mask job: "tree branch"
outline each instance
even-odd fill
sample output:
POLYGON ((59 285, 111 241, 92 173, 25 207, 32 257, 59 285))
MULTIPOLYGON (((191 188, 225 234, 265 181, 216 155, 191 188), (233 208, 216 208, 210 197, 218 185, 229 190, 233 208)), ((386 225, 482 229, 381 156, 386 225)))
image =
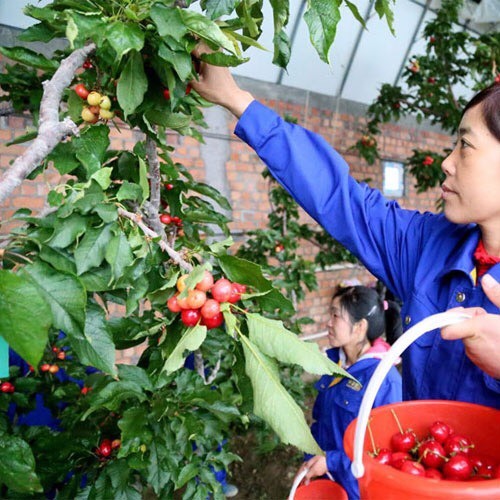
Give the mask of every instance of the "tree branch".
POLYGON ((69 135, 78 135, 79 130, 75 123, 69 118, 59 121, 59 108, 63 92, 71 83, 77 70, 83 63, 89 54, 95 50, 95 44, 90 44, 83 48, 76 50, 63 60, 51 79, 43 83, 44 90, 40 106, 40 117, 37 137, 22 155, 18 157, 0 179, 0 203, 4 201, 7 197, 50 153, 62 139, 69 135))
POLYGON ((168 244, 165 240, 165 236, 161 236, 146 225, 142 219, 142 215, 130 212, 122 208, 118 208, 118 214, 123 217, 127 218, 135 223, 143 232, 148 238, 161 238, 158 242, 161 249, 167 253, 174 263, 178 264, 180 267, 188 272, 192 272, 192 265, 187 262, 183 259, 181 254, 168 245, 168 244))

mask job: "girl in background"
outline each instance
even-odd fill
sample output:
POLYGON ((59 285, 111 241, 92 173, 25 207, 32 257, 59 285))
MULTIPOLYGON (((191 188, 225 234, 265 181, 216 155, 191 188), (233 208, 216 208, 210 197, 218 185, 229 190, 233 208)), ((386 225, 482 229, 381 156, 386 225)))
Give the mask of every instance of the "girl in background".
MULTIPOLYGON (((307 485, 312 478, 328 474, 345 489, 350 499, 360 498, 357 482, 350 470, 351 462, 343 450, 343 439, 346 428, 357 416, 363 396, 369 381, 380 361, 391 346, 381 338, 387 329, 393 330, 393 325, 385 321, 398 316, 391 314, 386 301, 382 301, 376 290, 363 286, 338 287, 333 296, 328 324, 328 338, 331 348, 326 352, 329 358, 347 370, 359 383, 347 378, 324 375, 316 384, 318 395, 313 408, 312 434, 321 448, 326 452, 326 456, 308 456, 298 475, 305 468, 309 469, 304 479, 307 485)), ((392 367, 385 379, 375 399, 374 407, 402 401, 402 386, 401 377, 396 368, 392 367)))

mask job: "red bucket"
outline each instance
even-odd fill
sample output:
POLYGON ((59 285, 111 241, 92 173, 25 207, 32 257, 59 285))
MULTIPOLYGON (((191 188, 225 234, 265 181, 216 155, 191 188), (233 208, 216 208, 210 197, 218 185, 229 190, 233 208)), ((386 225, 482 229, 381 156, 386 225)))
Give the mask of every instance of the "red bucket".
MULTIPOLYGON (((375 445, 379 448, 390 448, 390 437, 399 430, 391 409, 395 412, 403 427, 413 429, 420 440, 427 435, 429 426, 437 420, 445 422, 453 427, 456 432, 470 437, 478 452, 500 462, 500 411, 488 407, 462 402, 434 400, 423 400, 393 404, 373 409, 370 414, 370 428, 374 438, 375 445)), ((367 432, 364 440, 363 457, 364 475, 358 479, 361 498, 365 500, 375 499, 379 500, 450 499, 457 500, 500 499, 500 479, 460 481, 440 480, 424 478, 405 473, 387 465, 380 464, 367 453, 373 449, 367 432)), ((348 456, 353 460, 354 440, 357 418, 347 428, 344 437, 344 447, 348 456)))
POLYGON ((312 481, 307 485, 301 485, 297 490, 294 497, 294 500, 348 500, 347 492, 337 483, 328 479, 320 479, 312 481))

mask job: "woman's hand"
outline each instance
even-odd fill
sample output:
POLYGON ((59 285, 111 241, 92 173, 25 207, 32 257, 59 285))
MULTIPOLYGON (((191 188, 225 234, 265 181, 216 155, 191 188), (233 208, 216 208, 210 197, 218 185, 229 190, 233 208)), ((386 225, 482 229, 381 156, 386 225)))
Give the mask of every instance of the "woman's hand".
MULTIPOLYGON (((479 307, 473 308, 459 309, 469 314, 471 318, 460 323, 443 328, 441 332, 442 338, 448 340, 462 339, 467 355, 471 361, 489 375, 496 379, 500 379, 500 314, 491 314, 479 307)), ((500 284, 491 277, 492 276, 485 274, 481 281, 481 285, 485 293, 492 303, 500 307, 500 284)))
MULTIPOLYGON (((248 106, 254 99, 250 93, 243 90, 238 86, 227 67, 214 66, 200 61, 200 66, 198 80, 193 80, 189 83, 203 98, 210 102, 223 106, 239 118, 248 106)), ((212 51, 206 45, 200 43, 193 52, 193 55, 198 58, 205 53, 209 53, 212 51)))
POLYGON ((328 470, 326 462, 326 456, 316 455, 303 464, 297 473, 296 477, 301 474, 304 469, 307 469, 308 471, 304 479, 304 484, 307 486, 314 477, 320 477, 326 474, 328 470))

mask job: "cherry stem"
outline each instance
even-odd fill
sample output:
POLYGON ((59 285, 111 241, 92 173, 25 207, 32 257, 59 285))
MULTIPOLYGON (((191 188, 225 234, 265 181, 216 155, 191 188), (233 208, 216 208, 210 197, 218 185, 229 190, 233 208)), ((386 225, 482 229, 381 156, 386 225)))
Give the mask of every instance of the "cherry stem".
POLYGON ((399 420, 394 410, 392 409, 391 408, 391 412, 396 422, 398 427, 401 434, 404 432, 399 420))
POLYGON ((375 443, 373 434, 371 429, 370 422, 368 422, 367 427, 370 438, 371 443, 373 451, 373 453, 376 457, 377 453, 377 449, 375 443))

